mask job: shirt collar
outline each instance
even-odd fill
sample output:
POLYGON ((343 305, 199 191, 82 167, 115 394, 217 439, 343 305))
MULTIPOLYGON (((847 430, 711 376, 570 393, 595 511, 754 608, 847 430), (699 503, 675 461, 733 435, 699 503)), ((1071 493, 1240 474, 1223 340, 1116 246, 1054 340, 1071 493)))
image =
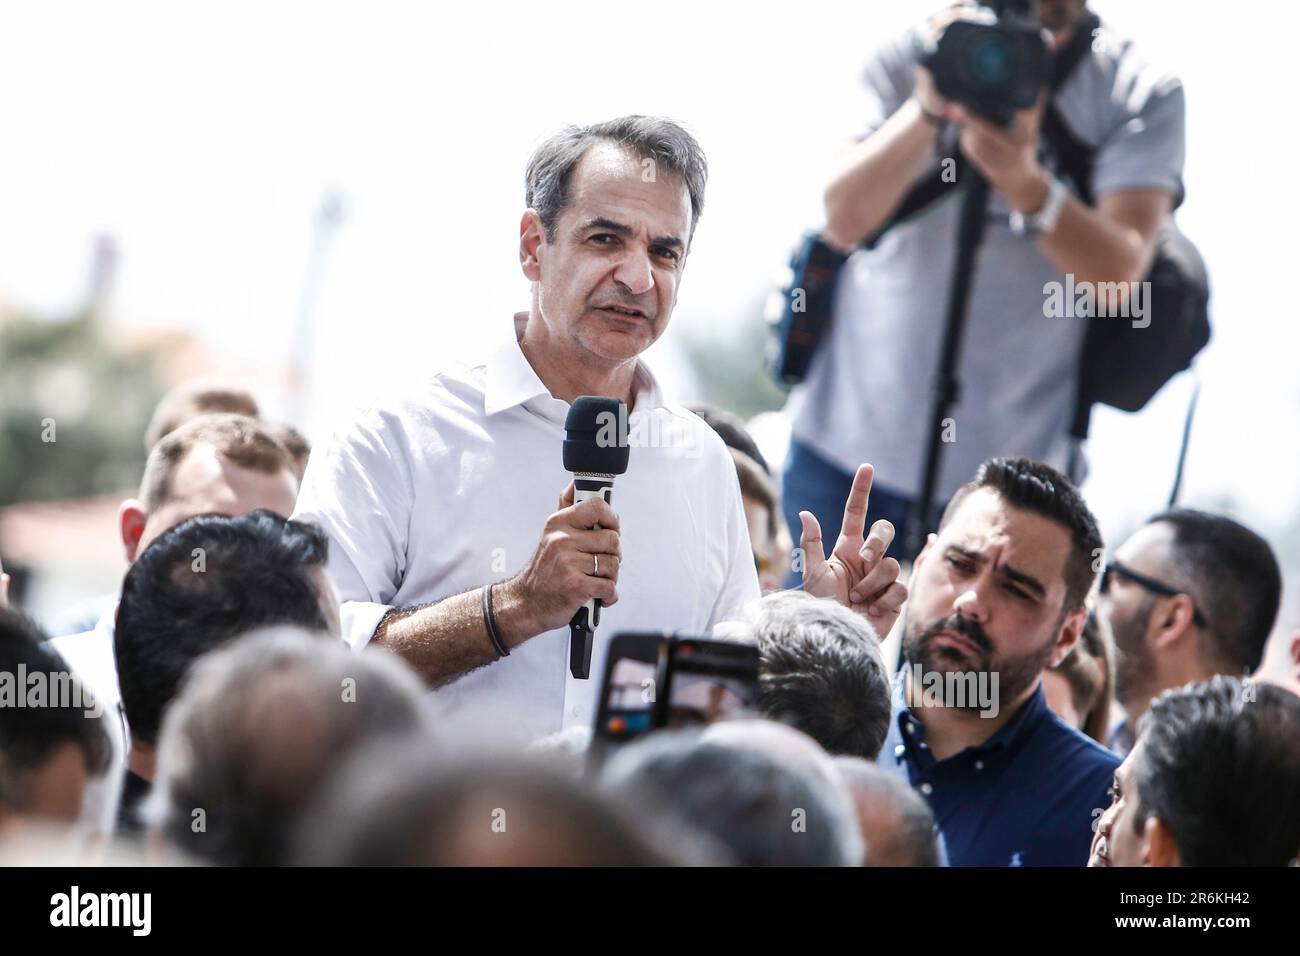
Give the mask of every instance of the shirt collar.
POLYGON ((119 603, 119 599, 114 599, 111 605, 104 610, 97 622, 94 630, 107 636, 110 642, 114 641, 116 616, 119 603))
MULTIPOLYGON (((511 337, 499 344, 490 354, 486 363, 485 402, 485 413, 489 416, 516 406, 521 406, 538 399, 549 400, 567 411, 568 404, 554 399, 525 356, 516 337, 511 337)), ((634 409, 637 413, 666 406, 662 389, 644 361, 638 358, 633 377, 634 409)), ((517 334, 521 332, 527 313, 521 313, 515 317, 514 328, 517 334)))
POLYGON ((540 397, 551 397, 549 392, 525 357, 516 338, 510 337, 493 350, 486 363, 485 412, 489 416, 540 397))

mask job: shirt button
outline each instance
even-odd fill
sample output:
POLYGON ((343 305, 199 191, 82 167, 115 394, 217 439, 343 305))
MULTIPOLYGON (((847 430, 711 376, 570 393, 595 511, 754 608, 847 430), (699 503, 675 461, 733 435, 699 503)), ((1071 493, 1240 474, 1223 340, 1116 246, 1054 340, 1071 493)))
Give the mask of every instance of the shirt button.
POLYGON ((905 751, 905 745, 900 744, 895 746, 894 752, 895 756, 900 758, 904 755, 905 751))
POLYGON ((911 721, 906 722, 906 729, 909 734, 915 733, 915 724, 911 721))
POLYGON ((931 784, 927 782, 921 784, 919 788, 922 793, 927 796, 931 795, 933 791, 933 788, 931 784))
POLYGON ((984 769, 984 762, 981 760, 976 760, 974 764, 974 768, 978 771, 984 769))
POLYGON ((571 707, 570 715, 576 718, 580 715, 580 711, 578 706, 571 707))

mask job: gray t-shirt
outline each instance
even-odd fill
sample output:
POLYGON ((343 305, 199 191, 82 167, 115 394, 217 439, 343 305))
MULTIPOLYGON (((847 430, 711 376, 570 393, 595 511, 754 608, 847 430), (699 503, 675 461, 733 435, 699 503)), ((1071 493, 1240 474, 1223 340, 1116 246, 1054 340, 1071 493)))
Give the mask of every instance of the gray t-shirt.
MULTIPOLYGON (((962 194, 955 189, 907 222, 891 229, 874 249, 855 252, 840 274, 833 322, 790 406, 794 436, 849 473, 861 462, 874 463, 880 484, 913 497, 919 493, 931 404, 930 389, 939 359, 962 194)), ((1017 237, 1009 230, 1009 206, 995 191, 990 195, 989 220, 977 258, 959 368, 960 391, 944 447, 938 495, 945 500, 991 455, 1027 456, 1065 467, 1085 319, 1044 317, 1044 283, 1065 279, 1031 239, 1017 237)), ((1179 79, 1144 62, 1133 45, 1104 28, 1054 98, 1058 111, 1075 136, 1094 148, 1093 195, 1147 187, 1166 190, 1181 202, 1184 153, 1184 97, 1179 79)), ((864 77, 870 103, 865 135, 870 135, 912 95, 914 63, 910 33, 887 44, 868 63, 864 77)), ((957 154, 954 127, 937 141, 935 162, 957 154)), ((1048 169, 1055 165, 1045 140, 1039 146, 1048 169)))

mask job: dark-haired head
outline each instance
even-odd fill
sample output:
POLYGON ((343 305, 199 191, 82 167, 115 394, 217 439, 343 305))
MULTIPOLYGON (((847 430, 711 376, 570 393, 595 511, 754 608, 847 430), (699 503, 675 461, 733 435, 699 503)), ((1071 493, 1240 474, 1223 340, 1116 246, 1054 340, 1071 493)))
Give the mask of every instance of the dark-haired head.
POLYGON ((138 556, 125 577, 118 606, 114 641, 123 705, 134 741, 155 745, 164 713, 193 662, 204 653, 251 629, 287 623, 338 635, 337 603, 325 574, 328 540, 323 531, 311 524, 289 520, 263 509, 237 517, 206 515, 192 517, 163 534, 138 556))
POLYGON ((1146 853, 1152 863, 1168 862, 1184 866, 1286 866, 1300 854, 1300 697, 1268 683, 1217 675, 1208 681, 1167 692, 1157 698, 1139 724, 1140 742, 1132 757, 1138 807, 1131 822, 1133 834, 1147 840, 1146 853), (1172 841, 1172 847, 1160 847, 1161 835, 1172 841), (1160 826, 1147 825, 1154 818, 1160 826))
POLYGON ((1164 524, 1172 531, 1168 557, 1174 570, 1196 599, 1206 622, 1204 630, 1209 639, 1205 652, 1236 673, 1255 670, 1262 660, 1264 649, 1278 613, 1282 584, 1279 563, 1269 543, 1258 534, 1227 516, 1190 509, 1174 509, 1151 517, 1147 525, 1164 524))
POLYGON ((1084 602, 1103 548, 1096 521, 1076 489, 1063 474, 1040 462, 1017 458, 996 458, 983 463, 972 480, 958 490, 944 512, 938 533, 930 536, 915 564, 903 643, 906 658, 926 671, 990 675, 985 693, 966 694, 952 705, 993 716, 989 702, 995 696, 1002 707, 1020 703, 1038 685, 1043 669, 1058 664, 1078 641, 1086 619, 1084 602), (990 684, 993 674, 999 678, 996 692, 990 684))
POLYGON ((88 778, 105 774, 111 762, 111 746, 99 708, 35 622, 15 611, 0 609, 0 682, 9 685, 0 692, 0 800, 0 831, 12 819, 36 820, 46 823, 70 824, 78 818, 88 778), (30 695, 40 691, 40 706, 34 706, 35 697, 23 700, 20 707, 17 695, 30 695))
POLYGON ((1227 516, 1189 509, 1176 509, 1157 514, 1120 545, 1109 560, 1097 606, 1114 632, 1116 651, 1116 695, 1132 719, 1139 717, 1151 699, 1164 690, 1218 674, 1244 675, 1258 669, 1280 605, 1282 574, 1272 549, 1262 537, 1227 516))
POLYGON ((951 498, 941 519, 940 531, 946 526, 969 494, 987 488, 1012 506, 1045 517, 1067 531, 1071 545, 1070 554, 1065 566, 1066 595, 1064 608, 1071 610, 1082 608, 1099 570, 1099 559, 1103 550, 1102 540, 1096 519, 1075 487, 1064 474, 1043 462, 1022 458, 994 458, 982 463, 972 480, 963 485, 951 498))

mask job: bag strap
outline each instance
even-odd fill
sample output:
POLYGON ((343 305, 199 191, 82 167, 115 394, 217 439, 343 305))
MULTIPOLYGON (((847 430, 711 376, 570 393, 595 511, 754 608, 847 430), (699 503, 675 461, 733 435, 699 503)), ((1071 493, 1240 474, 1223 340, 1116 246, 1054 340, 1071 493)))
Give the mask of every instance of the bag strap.
MULTIPOLYGON (((1095 32, 1101 24, 1097 15, 1088 10, 1080 20, 1069 42, 1054 57, 1048 86, 1049 96, 1043 119, 1043 135, 1049 139, 1065 174, 1070 176, 1087 202, 1091 203, 1090 179, 1093 151, 1073 135, 1058 114, 1052 101, 1054 94, 1062 87, 1077 65, 1091 49, 1095 32)), ((932 170, 911 188, 898 207, 878 230, 862 242, 862 248, 872 248, 889 229, 913 216, 950 192, 962 179, 961 174, 967 164, 965 157, 957 153, 955 175, 945 180, 942 167, 932 170)))

